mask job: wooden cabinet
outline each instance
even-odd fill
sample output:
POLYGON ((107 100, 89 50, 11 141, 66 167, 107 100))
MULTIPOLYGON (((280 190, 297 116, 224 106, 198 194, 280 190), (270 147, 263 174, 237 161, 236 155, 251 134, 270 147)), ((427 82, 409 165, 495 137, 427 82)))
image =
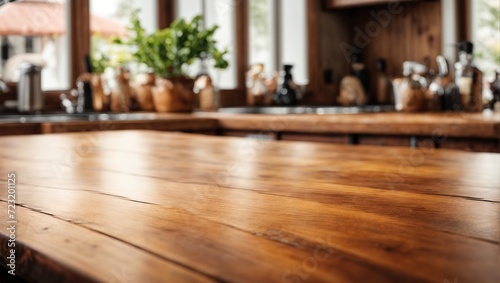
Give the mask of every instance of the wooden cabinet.
POLYGON ((358 140, 357 144, 362 145, 388 146, 406 147, 410 147, 411 145, 411 139, 413 138, 406 136, 396 136, 374 135, 361 135, 356 139, 358 140))
POLYGON ((285 132, 280 135, 281 140, 288 141, 293 141, 316 142, 328 143, 339 144, 349 144, 349 135, 331 134, 317 134, 299 133, 295 133, 285 132))
POLYGON ((451 149, 463 151, 500 153, 500 139, 457 138, 448 138, 442 141, 435 141, 432 137, 420 136, 396 135, 380 135, 352 134, 318 133, 284 132, 266 132, 229 130, 225 130, 218 133, 223 136, 234 137, 241 137, 265 140, 290 141, 339 144, 397 147, 406 147, 426 149, 451 149))
POLYGON ((439 146, 440 148, 451 149, 455 149, 464 151, 479 152, 487 152, 500 153, 500 139, 481 139, 459 138, 448 138, 442 142, 439 146))
POLYGON ((38 124, 25 124, 13 123, 11 124, 0 124, 0 136, 21 135, 40 134, 41 132, 40 125, 38 124))

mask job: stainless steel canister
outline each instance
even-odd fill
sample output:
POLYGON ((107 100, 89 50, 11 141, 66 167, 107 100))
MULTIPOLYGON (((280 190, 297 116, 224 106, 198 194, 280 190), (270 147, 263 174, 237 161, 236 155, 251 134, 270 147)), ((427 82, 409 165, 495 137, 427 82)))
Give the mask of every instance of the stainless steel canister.
POLYGON ((20 77, 18 85, 18 108, 19 112, 34 112, 43 110, 44 100, 41 84, 41 75, 42 67, 25 62, 26 63, 22 63, 19 69, 20 73, 20 77))

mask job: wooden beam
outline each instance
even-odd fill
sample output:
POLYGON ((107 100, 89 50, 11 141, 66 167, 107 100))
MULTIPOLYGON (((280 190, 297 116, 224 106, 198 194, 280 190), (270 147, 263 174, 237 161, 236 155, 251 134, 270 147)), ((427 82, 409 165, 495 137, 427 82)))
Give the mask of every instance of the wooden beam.
POLYGON ((248 68, 249 50, 249 10, 249 4, 248 0, 235 0, 235 15, 236 37, 236 49, 237 57, 236 55, 237 73, 237 89, 246 89, 246 73, 248 68))
POLYGON ((84 60, 84 56, 90 53, 90 7, 89 0, 81 0, 77 1, 68 1, 70 15, 69 13, 70 39, 70 60, 71 64, 70 81, 71 86, 75 85, 76 79, 79 75, 85 71, 84 60))
POLYGON ((472 4, 470 0, 458 0, 456 4, 457 32, 457 41, 472 41, 472 19, 471 15, 472 11, 472 4))
POLYGON ((176 1, 174 0, 158 0, 158 27, 159 29, 163 29, 169 27, 171 23, 175 20, 176 16, 176 1))
POLYGON ((325 94, 320 94, 321 77, 322 79, 321 70, 321 62, 320 56, 321 52, 320 43, 320 15, 322 7, 321 1, 307 1, 307 29, 308 51, 308 64, 309 84, 306 91, 314 97, 306 97, 308 102, 322 102, 327 98, 321 97, 325 94))

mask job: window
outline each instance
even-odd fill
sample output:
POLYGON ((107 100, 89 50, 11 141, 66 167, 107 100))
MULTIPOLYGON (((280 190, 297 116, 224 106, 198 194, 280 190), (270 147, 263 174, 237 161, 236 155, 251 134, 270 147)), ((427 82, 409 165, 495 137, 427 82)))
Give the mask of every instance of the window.
POLYGON ((307 41, 307 7, 306 9, 307 0, 287 0, 281 1, 280 10, 280 40, 281 64, 289 64, 294 65, 294 79, 297 84, 301 85, 305 85, 309 84, 307 53, 308 55, 307 41))
POLYGON ((264 64, 264 69, 266 73, 271 73, 278 70, 280 62, 277 50, 278 39, 276 35, 277 29, 276 27, 277 21, 276 22, 277 1, 273 0, 249 0, 249 55, 250 65, 259 64, 264 64))
MULTIPOLYGON (((158 28, 158 20, 157 18, 158 0, 90 0, 90 12, 91 50, 94 55, 98 54, 108 56, 110 61, 109 66, 118 66, 131 60, 131 50, 126 46, 111 43, 111 39, 117 38, 124 39, 128 37, 128 29, 133 11, 139 10, 139 18, 143 26, 148 33, 154 33, 158 28)), ((135 72, 138 70, 131 70, 135 72)))
MULTIPOLYGON (((2 20, 0 27, 0 73, 6 78, 11 76, 13 81, 17 80, 14 73, 18 66, 12 67, 13 57, 20 56, 32 57, 46 66, 43 72, 43 90, 66 90, 72 87, 77 76, 84 71, 83 55, 96 51, 120 58, 120 47, 111 43, 111 37, 127 37, 131 11, 139 8, 142 22, 148 32, 154 32, 160 22, 162 27, 168 25, 175 16, 191 19, 196 15, 201 14, 205 16, 205 25, 210 26, 216 24, 220 27, 215 36, 220 48, 227 48, 230 52, 228 58, 229 68, 221 71, 209 70, 215 80, 221 88, 235 93, 244 88, 244 72, 249 65, 255 63, 264 63, 268 72, 279 70, 283 64, 293 64, 295 80, 300 84, 308 84, 306 0, 128 0, 81 0, 77 1, 59 0, 19 0, 12 3, 4 0, 0 2, 0 16, 2 20), (31 5, 42 8, 5 13, 11 5, 17 9, 31 5), (247 32, 237 33, 236 28, 249 27, 247 32), (248 56, 237 52, 247 52, 247 47, 243 44, 248 44, 248 56), (90 16, 84 14, 88 8, 90 16), (86 34, 92 35, 90 40, 86 34)), ((195 76, 201 69, 199 63, 190 67, 187 73, 195 76)))
MULTIPOLYGON (((230 0, 179 0, 177 3, 177 17, 190 20, 196 15, 204 15, 205 23, 207 27, 218 24, 219 28, 214 36, 218 42, 218 47, 222 49, 227 48, 229 52, 228 56, 229 66, 227 69, 220 71, 210 68, 209 72, 216 81, 221 89, 233 89, 237 88, 236 65, 236 42, 235 19, 235 5, 238 1, 230 0)), ((189 67, 188 73, 194 77, 200 70, 199 62, 189 67)))
POLYGON ((284 64, 289 64, 294 66, 293 74, 295 82, 300 85, 307 85, 309 82, 308 73, 307 50, 307 31, 306 0, 288 0, 284 1, 268 0, 249 0, 249 42, 250 64, 263 63, 267 73, 280 70, 284 64))
MULTIPOLYGON (((495 71, 499 71, 500 65, 500 1, 496 0, 480 0, 476 1, 472 1, 472 38, 475 45, 475 64, 484 74, 485 81, 490 81, 494 80, 495 71)), ((490 96, 489 88, 485 87, 485 95, 490 96)))
POLYGON ((18 1, 4 4, 0 6, 0 17, 2 21, 0 28, 1 55, 0 62, 0 72, 6 81, 15 82, 19 80, 18 66, 25 61, 45 67, 42 72, 42 89, 47 90, 69 89, 69 75, 70 71, 69 56, 68 8, 66 0, 32 0, 30 1, 18 1))
MULTIPOLYGON (((289 0, 285 1, 269 0, 250 0, 246 1, 232 0, 177 0, 177 17, 189 19, 200 13, 205 16, 207 26, 217 24, 220 28, 216 35, 221 48, 227 47, 230 51, 230 67, 221 74, 220 86, 224 89, 233 89, 237 87, 237 74, 236 58, 238 50, 236 50, 235 9, 241 9, 242 3, 248 3, 248 33, 249 61, 244 63, 250 65, 258 63, 263 63, 268 74, 280 70, 283 64, 294 64, 294 77, 297 84, 305 85, 309 84, 307 54, 307 23, 306 0, 289 0)), ((195 75, 200 66, 196 64, 190 68, 190 74, 195 75)))

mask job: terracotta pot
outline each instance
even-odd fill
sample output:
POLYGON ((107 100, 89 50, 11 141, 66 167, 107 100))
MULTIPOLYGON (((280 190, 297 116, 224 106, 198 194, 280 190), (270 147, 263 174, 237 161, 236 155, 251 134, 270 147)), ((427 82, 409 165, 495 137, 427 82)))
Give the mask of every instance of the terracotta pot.
POLYGON ((157 112, 192 112, 194 107, 194 94, 193 90, 194 86, 194 80, 182 77, 174 78, 169 79, 161 78, 157 78, 156 84, 152 89, 153 101, 157 112))
POLYGON ((112 86, 111 93, 110 110, 115 113, 130 112, 132 90, 130 84, 130 73, 123 69, 118 69, 114 79, 113 88, 112 86))
POLYGON ((134 91, 136 100, 139 106, 139 109, 143 111, 154 111, 155 109, 153 98, 152 89, 156 83, 156 79, 154 74, 145 74, 140 76, 138 80, 139 84, 134 87, 134 91))

